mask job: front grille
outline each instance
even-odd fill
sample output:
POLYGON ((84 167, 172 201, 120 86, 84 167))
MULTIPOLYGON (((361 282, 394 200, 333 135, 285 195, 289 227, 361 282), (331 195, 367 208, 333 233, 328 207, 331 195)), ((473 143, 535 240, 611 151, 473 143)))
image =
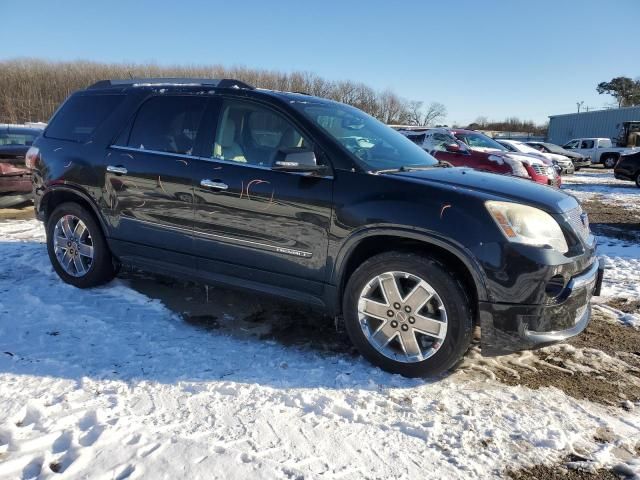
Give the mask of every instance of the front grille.
POLYGON ((539 175, 547 175, 546 166, 537 164, 533 164, 532 167, 535 172, 539 175))
POLYGON ((588 242, 590 234, 588 215, 582 211, 581 206, 567 212, 567 219, 570 225, 574 231, 584 242, 588 242))

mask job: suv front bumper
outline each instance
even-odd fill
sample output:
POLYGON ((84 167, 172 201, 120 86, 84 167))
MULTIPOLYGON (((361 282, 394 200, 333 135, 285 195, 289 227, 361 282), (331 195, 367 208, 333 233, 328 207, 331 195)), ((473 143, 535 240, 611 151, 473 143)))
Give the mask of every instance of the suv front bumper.
POLYGON ((527 305, 483 302, 479 302, 479 316, 480 320, 482 353, 485 356, 495 356, 522 350, 536 348, 565 340, 582 332, 588 325, 591 315, 590 299, 594 294, 599 296, 604 272, 604 263, 601 259, 593 262, 587 270, 573 277, 557 297, 558 301, 543 305, 527 305))

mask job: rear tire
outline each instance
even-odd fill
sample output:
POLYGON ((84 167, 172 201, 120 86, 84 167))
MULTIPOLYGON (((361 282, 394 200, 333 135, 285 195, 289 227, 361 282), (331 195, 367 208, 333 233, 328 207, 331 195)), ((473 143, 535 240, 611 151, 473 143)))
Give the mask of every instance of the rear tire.
POLYGON ((602 161, 604 168, 610 169, 614 167, 615 167, 618 158, 614 155, 608 155, 603 158, 602 157, 602 161))
POLYGON ((48 220, 46 228, 47 238, 47 249, 53 268, 63 281, 79 288, 88 288, 104 284, 113 279, 116 273, 112 256, 105 239, 101 228, 91 213, 77 203, 69 202, 60 205, 54 209, 48 220))
POLYGON ((368 259, 349 278, 343 297, 343 308, 345 327, 352 342, 365 358, 383 370, 409 377, 421 377, 439 374, 452 368, 459 362, 469 347, 472 338, 473 324, 469 300, 459 282, 444 266, 427 256, 401 252, 387 252, 368 259), (393 295, 388 295, 385 290, 387 284, 396 286, 395 295, 399 294, 398 301, 394 301, 393 295), (373 312, 374 316, 367 315, 367 311, 373 312), (425 330, 431 329, 432 334, 427 334, 425 330), (426 302, 419 306, 426 297, 426 302))
POLYGON ((640 188, 640 173, 638 173, 635 178, 635 183, 638 188, 640 188))

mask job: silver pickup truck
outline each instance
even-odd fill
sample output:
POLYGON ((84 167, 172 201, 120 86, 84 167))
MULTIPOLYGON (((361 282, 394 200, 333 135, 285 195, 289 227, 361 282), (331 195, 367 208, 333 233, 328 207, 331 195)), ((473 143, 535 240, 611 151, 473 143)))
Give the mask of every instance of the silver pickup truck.
POLYGON ((635 150, 625 147, 614 147, 610 138, 578 138, 571 140, 563 146, 564 149, 573 151, 582 154, 591 158, 592 164, 602 163, 605 168, 613 168, 616 164, 622 152, 635 150))

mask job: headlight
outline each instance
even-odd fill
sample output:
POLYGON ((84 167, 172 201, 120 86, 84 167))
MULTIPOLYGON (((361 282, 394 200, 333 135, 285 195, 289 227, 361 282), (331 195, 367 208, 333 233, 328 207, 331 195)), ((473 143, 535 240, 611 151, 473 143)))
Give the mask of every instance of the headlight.
POLYGON ((550 247, 561 253, 565 253, 569 250, 566 240, 560 227, 553 217, 540 209, 515 203, 494 201, 487 201, 485 204, 489 212, 502 232, 509 241, 539 247, 550 247))

